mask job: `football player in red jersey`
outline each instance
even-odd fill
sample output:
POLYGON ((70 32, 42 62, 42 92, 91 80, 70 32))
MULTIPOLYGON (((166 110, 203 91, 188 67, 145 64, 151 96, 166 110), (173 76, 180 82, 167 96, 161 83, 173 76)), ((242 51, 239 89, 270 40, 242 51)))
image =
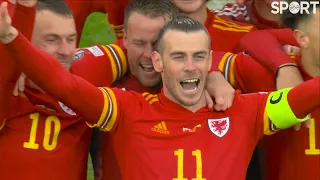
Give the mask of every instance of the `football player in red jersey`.
MULTIPOLYGON (((175 4, 180 10, 180 11, 188 16, 201 22, 206 26, 211 36, 212 40, 212 50, 216 51, 231 52, 235 53, 244 50, 239 41, 249 33, 247 32, 254 32, 255 28, 254 25, 240 23, 238 22, 222 18, 207 9, 206 4, 206 0, 196 0, 192 1, 176 0, 172 0, 175 4)), ((285 75, 281 75, 277 80, 277 85, 284 87, 290 83, 287 82, 291 82, 291 86, 296 85, 302 82, 300 73, 294 69, 292 69, 287 66, 281 69, 281 71, 286 71, 285 75), (288 77, 296 77, 297 80, 293 81, 288 81, 288 77)), ((256 58, 256 60, 273 71, 276 72, 280 66, 282 66, 294 63, 291 59, 285 58, 278 59, 272 58, 256 58)), ((264 47, 268 47, 270 52, 269 56, 274 53, 277 54, 279 51, 279 49, 273 45, 276 44, 267 40, 264 47)), ((290 39, 291 35, 284 32, 280 35, 290 39)), ((254 42, 251 43, 255 45, 261 42, 254 39, 254 42)))
MULTIPOLYGON (((163 18, 164 15, 173 16, 169 12, 175 11, 164 1, 160 1, 157 3, 153 1, 145 1, 149 3, 140 2, 140 5, 134 5, 135 9, 131 9, 132 17, 130 14, 130 21, 127 33, 129 37, 127 49, 130 51, 129 62, 138 62, 136 66, 131 64, 132 69, 137 70, 140 66, 140 59, 148 63, 148 57, 152 51, 151 46, 154 41, 159 30, 164 25, 163 18), (142 26, 137 27, 131 25, 136 24, 137 21, 144 21, 149 25, 148 27, 142 26), (149 48, 145 48, 139 44, 137 44, 137 39, 141 41, 146 41, 145 47, 151 47, 149 48), (158 14, 160 5, 161 9, 162 15, 158 14), (155 10, 150 12, 150 8, 154 8, 155 10), (142 11, 146 9, 147 7, 148 11, 142 11), (132 12, 140 12, 135 14, 132 12), (156 14, 155 18, 153 14, 156 14), (141 14, 145 16, 140 16, 141 14)), ((95 46, 79 50, 76 54, 75 59, 76 61, 72 67, 71 72, 81 76, 88 80, 95 85, 99 86, 103 85, 104 86, 108 85, 109 80, 108 76, 110 64, 114 69, 118 69, 120 70, 112 72, 111 80, 114 80, 122 75, 126 73, 126 69, 120 69, 117 67, 125 67, 126 61, 125 52, 122 51, 120 47, 114 44, 110 45, 102 46, 95 46)), ((128 78, 123 79, 114 85, 118 87, 125 88, 128 90, 134 90, 140 92, 148 91, 152 93, 160 91, 157 84, 156 87, 148 88, 148 86, 154 86, 149 83, 143 83, 144 77, 138 79, 142 79, 141 82, 131 74, 128 78)), ((116 178, 113 174, 117 174, 116 168, 106 168, 107 170, 104 177, 114 179, 116 178), (111 171, 111 173, 107 172, 111 171)), ((159 76, 156 77, 155 85, 159 80, 159 76)), ((216 84, 214 77, 213 81, 210 85, 216 84)), ((110 165, 110 156, 106 162, 110 165)), ((141 71, 135 71, 138 72, 141 74, 141 71)), ((221 84, 219 84, 219 85, 221 89, 221 84)))
MULTIPOLYGON (((34 24, 35 15, 35 11, 34 2, 24 1, 23 4, 24 5, 18 4, 17 5, 15 1, 9 1, 8 4, 8 12, 10 16, 13 16, 13 23, 18 29, 21 29, 21 31, 30 41, 32 34, 33 28, 24 28, 30 24, 34 24), (13 9, 14 9, 19 13, 15 13, 14 17, 13 15, 13 9), (22 21, 20 20, 24 18, 29 19, 26 21, 22 21)), ((6 90, 7 89, 2 88, 0 91, 3 91, 0 93, 0 100, 1 98, 0 105, 0 128, 4 123, 3 119, 4 120, 7 110, 5 109, 10 107, 7 105, 7 101, 8 103, 10 97, 6 96, 1 96, 3 94, 7 94, 2 92, 6 90)), ((3 84, 6 77, 4 77, 4 73, 6 70, 6 68, 2 67, 1 72, 3 72, 0 77, 0 84, 3 84)), ((9 87, 13 85, 13 84, 9 83, 11 84, 7 84, 8 86, 9 87)), ((0 3, 5 2, 0 0, 0 3)), ((12 88, 7 88, 8 90, 12 88)))
MULTIPOLYGON (((17 97, 5 96, 1 96, 1 107, 7 106, 10 110, 5 123, 1 123, 0 140, 0 179, 51 179, 53 180, 66 178, 77 180, 82 179, 86 179, 88 151, 91 129, 78 117, 74 116, 74 112, 60 102, 56 101, 44 93, 33 82, 29 81, 24 93, 17 97), (15 172, 19 169, 19 173, 15 172)), ((33 44, 48 53, 52 55, 67 69, 69 69, 76 49, 76 33, 74 20, 71 11, 63 1, 40 1, 37 5, 37 10, 33 35, 31 40, 33 44)), ((31 37, 30 29, 21 25, 21 22, 15 22, 15 20, 20 20, 25 18, 32 19, 36 13, 29 13, 22 11, 28 9, 20 4, 16 5, 13 22, 19 25, 19 29, 26 30, 26 35, 31 37)), ((10 75, 16 76, 14 72, 9 72, 5 66, 1 65, 1 80, 10 79, 16 79, 10 75)), ((12 83, 1 83, 1 92, 12 89, 12 83)), ((111 80, 110 84, 112 84, 112 77, 113 71, 109 70, 105 80, 111 80)), ((32 1, 19 1, 25 5, 32 1)), ((6 52, 4 52, 2 47, 1 56, 5 57, 6 52)), ((119 66, 122 72, 122 64, 119 66)), ((111 65, 105 64, 106 68, 111 65)))
POLYGON ((215 15, 207 8, 206 3, 207 5, 207 0, 196 0, 192 1, 184 0, 170 0, 179 8, 180 12, 200 22, 205 25, 209 32, 212 39, 211 46, 212 50, 219 51, 232 52, 236 53, 240 51, 238 44, 242 36, 248 32, 255 30, 254 26, 249 24, 236 22, 231 20, 221 18, 215 15))
MULTIPOLYGON (((151 60, 152 45, 155 41, 158 33, 165 23, 164 16, 167 22, 173 14, 168 13, 177 10, 169 9, 172 5, 168 4, 164 1, 160 3, 152 1, 138 1, 140 2, 130 4, 125 11, 125 15, 124 44, 122 44, 124 51, 127 55, 130 69, 130 73, 112 86, 129 90, 140 92, 158 93, 161 87, 160 80, 160 76, 154 69, 151 60), (162 5, 161 9, 158 8, 162 5)), ((107 71, 105 68, 104 64, 109 54, 115 54, 109 51, 111 47, 109 45, 105 46, 98 46, 103 53, 103 55, 95 57, 87 57, 85 54, 82 59, 74 63, 72 67, 72 71, 88 80, 97 86, 105 86, 104 80, 104 76, 99 74, 107 71)), ((210 93, 217 92, 213 94, 216 99, 217 106, 214 106, 219 110, 224 110, 231 105, 232 101, 233 91, 225 81, 220 72, 212 72, 210 75, 210 88, 210 93), (225 98, 220 98, 223 100, 218 99, 219 95, 225 98)), ((102 138, 103 142, 102 144, 104 151, 111 152, 103 154, 103 174, 105 174, 102 179, 119 179, 119 171, 115 166, 116 162, 114 156, 110 153, 113 151, 110 139, 109 134, 103 133, 102 138)))
POLYGON ((272 8, 271 7, 271 3, 275 1, 280 1, 278 0, 248 0, 243 3, 228 3, 221 9, 212 10, 216 15, 225 18, 235 20, 233 21, 243 22, 255 25, 258 29, 269 29, 282 28, 284 27, 280 20, 280 15, 271 13, 272 8))
MULTIPOLYGON (((313 118, 310 122, 309 129, 302 126, 299 131, 295 132, 291 130, 285 133, 281 133, 273 137, 269 137, 265 139, 265 148, 267 167, 267 179, 273 180, 276 179, 295 179, 299 180, 304 179, 319 179, 320 159, 319 146, 320 140, 316 138, 319 137, 320 127, 317 121, 319 118, 319 111, 316 111, 312 114, 313 118), (286 150, 280 153, 271 148, 275 146, 285 146, 286 150)), ((316 14, 292 14, 288 11, 284 11, 284 13, 281 17, 284 24, 292 29, 257 31, 249 35, 242 41, 248 52, 257 58, 274 58, 274 56, 270 56, 268 50, 260 47, 254 46, 253 40, 258 38, 265 41, 278 42, 277 47, 289 44, 300 47, 301 55, 291 56, 298 65, 292 65, 289 67, 298 69, 303 76, 303 80, 307 80, 314 76, 318 76, 320 71, 319 56, 319 6, 318 4, 316 14), (292 38, 287 39, 279 35, 279 31, 286 31, 286 33, 291 34, 292 38)), ((291 58, 285 55, 284 56, 280 49, 278 54, 274 54, 279 58, 291 58)), ((285 73, 280 70, 277 75, 281 75, 285 73)), ((312 13, 312 8, 308 10, 312 13)))
MULTIPOLYGON (((159 95, 153 95, 146 93, 142 94, 107 88, 96 88, 84 80, 71 74, 62 67, 54 58, 32 46, 10 23, 5 21, 0 28, 0 39, 20 68, 45 91, 62 101, 86 119, 89 124, 116 135, 120 135, 125 142, 121 152, 116 150, 120 147, 115 146, 118 160, 124 179, 189 179, 193 178, 204 179, 243 179, 252 153, 256 144, 263 135, 271 133, 278 129, 287 128, 306 119, 307 114, 320 105, 319 76, 293 89, 289 88, 269 94, 261 93, 246 95, 236 94, 235 101, 232 108, 224 112, 217 112, 205 107, 205 100, 203 91, 211 60, 210 38, 206 29, 200 23, 185 17, 178 17, 167 24, 159 34, 156 46, 157 52, 153 53, 152 57, 155 69, 161 73, 164 85, 163 90, 159 95), (305 97, 299 97, 300 93, 305 93, 305 97), (238 143, 234 143, 236 138, 238 143)), ((0 8, 0 13, 5 7, 0 8)))

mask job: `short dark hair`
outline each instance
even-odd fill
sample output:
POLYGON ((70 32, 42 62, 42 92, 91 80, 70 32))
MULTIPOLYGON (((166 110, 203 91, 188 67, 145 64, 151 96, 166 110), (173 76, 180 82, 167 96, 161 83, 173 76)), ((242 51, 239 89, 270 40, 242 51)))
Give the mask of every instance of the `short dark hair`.
POLYGON ((73 17, 73 14, 71 10, 67 4, 66 4, 64 0, 38 0, 37 5, 36 7, 37 11, 47 10, 55 13, 61 15, 71 17, 73 17))
POLYGON ((208 48, 211 49, 211 39, 209 33, 204 25, 203 25, 199 22, 189 17, 182 15, 180 15, 175 17, 162 28, 159 33, 156 41, 153 47, 155 48, 153 49, 160 53, 162 52, 162 47, 161 47, 164 34, 169 30, 175 30, 187 33, 192 32, 196 32, 201 31, 205 32, 208 38, 209 46, 208 48))
MULTIPOLYGON (((290 12, 289 8, 283 11, 283 12, 280 17, 281 17, 281 20, 282 24, 289 28, 290 28, 293 30, 297 29, 300 23, 305 20, 309 18, 312 14, 313 6, 309 6, 309 7, 307 10, 311 13, 302 13, 302 14, 298 12, 299 13, 294 14, 290 12)), ((307 2, 310 4, 311 1, 315 1, 313 0, 288 0, 286 1, 289 5, 292 2, 296 2, 300 4, 303 1, 303 2, 307 2)), ((319 8, 319 4, 315 7, 319 8)))
POLYGON ((129 4, 127 5, 125 9, 124 20, 124 26, 126 29, 128 22, 128 20, 130 16, 133 12, 136 12, 148 17, 153 18, 161 17, 165 17, 167 16, 171 18, 177 15, 179 12, 175 5, 169 0, 131 0, 129 4))

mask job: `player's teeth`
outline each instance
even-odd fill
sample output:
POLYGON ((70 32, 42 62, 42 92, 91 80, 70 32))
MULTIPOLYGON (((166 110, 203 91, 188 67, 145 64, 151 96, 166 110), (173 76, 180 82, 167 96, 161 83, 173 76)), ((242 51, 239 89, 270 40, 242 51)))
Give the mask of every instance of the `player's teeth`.
POLYGON ((197 87, 198 79, 192 79, 188 80, 185 80, 180 83, 183 88, 184 89, 188 91, 193 91, 197 89, 197 87))
POLYGON ((154 70, 154 69, 153 65, 141 65, 145 71, 149 72, 153 72, 154 70))
POLYGON ((198 81, 198 79, 189 79, 191 80, 187 80, 181 81, 184 83, 193 83, 198 81))

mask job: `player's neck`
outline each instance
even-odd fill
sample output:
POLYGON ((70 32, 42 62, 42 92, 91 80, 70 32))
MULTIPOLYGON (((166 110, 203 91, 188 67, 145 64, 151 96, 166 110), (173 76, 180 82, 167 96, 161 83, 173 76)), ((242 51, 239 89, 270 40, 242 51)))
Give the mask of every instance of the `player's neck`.
POLYGON ((207 19, 208 14, 207 13, 207 8, 205 4, 202 8, 195 12, 194 13, 186 14, 185 15, 193 19, 198 21, 202 24, 205 25, 205 23, 207 19))
POLYGON ((280 16, 277 14, 275 14, 271 13, 271 6, 270 4, 263 1, 257 0, 255 0, 253 5, 255 6, 256 10, 257 13, 258 11, 258 14, 266 20, 270 21, 279 22, 280 20, 280 16))
POLYGON ((201 96, 200 100, 196 104, 189 106, 187 106, 178 101, 167 89, 168 88, 163 87, 164 94, 166 97, 167 98, 177 104, 192 112, 195 112, 202 108, 206 106, 206 100, 204 94, 204 92, 201 96))
POLYGON ((320 69, 319 64, 316 63, 318 62, 314 60, 311 53, 304 53, 302 49, 301 63, 304 69, 310 76, 315 77, 320 75, 320 69))

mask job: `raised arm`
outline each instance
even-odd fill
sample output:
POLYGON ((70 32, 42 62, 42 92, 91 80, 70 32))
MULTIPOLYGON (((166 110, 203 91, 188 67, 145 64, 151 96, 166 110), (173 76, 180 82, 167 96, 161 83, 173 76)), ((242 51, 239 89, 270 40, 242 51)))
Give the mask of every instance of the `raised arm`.
POLYGON ((254 126, 256 131, 254 132, 257 139, 254 140, 258 141, 264 135, 270 135, 276 132, 280 129, 284 129, 289 128, 295 125, 305 121, 311 117, 307 116, 315 110, 320 107, 320 77, 318 76, 297 86, 293 88, 287 88, 273 92, 269 93, 260 93, 252 95, 244 95, 244 100, 252 109, 250 110, 251 116, 255 119, 255 123, 251 122, 250 121, 250 125, 254 126))
POLYGON ((110 103, 104 90, 101 90, 97 88, 81 78, 72 74, 64 69, 56 59, 48 54, 32 46, 22 34, 19 34, 14 40, 5 46, 10 52, 16 62, 26 75, 47 93, 56 99, 62 102, 72 109, 78 114, 86 119, 91 124, 97 124, 100 119, 107 118, 102 116, 104 110, 110 103))
POLYGON ((288 44, 290 45, 299 46, 292 34, 294 33, 289 29, 275 29, 271 30, 259 30, 248 33, 240 40, 240 44, 243 49, 250 55, 260 63, 268 68, 275 73, 281 65, 289 63, 296 63, 294 60, 290 59, 288 55, 283 51, 283 46, 288 44))
POLYGON ((263 65, 273 72, 276 76, 276 84, 278 89, 289 87, 293 87, 303 82, 303 80, 298 69, 295 61, 291 59, 283 49, 283 46, 288 44, 290 45, 299 46, 295 39, 291 30, 289 29, 275 29, 273 30, 260 30, 249 33, 242 38, 240 42, 241 45, 249 55, 250 55, 256 60, 263 65))
MULTIPOLYGON (((3 119, 6 117, 6 113, 9 107, 8 102, 10 101, 11 95, 17 79, 20 73, 20 72, 16 66, 9 53, 1 43, 0 46, 0 52, 1 56, 0 60, 0 128, 3 123, 3 119)), ((25 35, 30 41, 32 34, 34 21, 35 19, 35 8, 34 4, 28 2, 24 2, 24 4, 15 4, 9 3, 8 6, 9 15, 13 17, 12 21, 13 25, 19 29, 21 29, 21 33, 25 35), (12 11, 15 6, 15 13, 13 14, 9 12, 13 12, 12 11), (26 22, 30 23, 27 27, 25 23, 26 22)), ((8 17, 4 17, 3 14, 0 19, 5 18, 9 21, 8 17)))
POLYGON ((71 70, 72 73, 83 78, 91 83, 96 86, 111 86, 113 82, 114 82, 121 77, 127 73, 128 66, 127 59, 124 52, 118 45, 114 44, 110 44, 108 45, 98 45, 78 50, 75 55, 75 61, 72 65, 71 70))

